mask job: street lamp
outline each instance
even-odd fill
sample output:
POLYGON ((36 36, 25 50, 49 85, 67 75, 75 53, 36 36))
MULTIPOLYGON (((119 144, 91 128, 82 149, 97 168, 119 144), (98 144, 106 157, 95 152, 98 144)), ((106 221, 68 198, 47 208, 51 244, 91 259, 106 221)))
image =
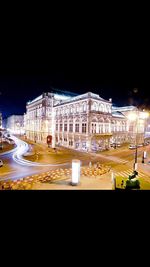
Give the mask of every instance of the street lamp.
MULTIPOLYGON (((139 120, 142 119, 144 120, 144 122, 145 124, 145 121, 148 118, 149 114, 148 112, 139 112, 137 109, 134 113, 134 111, 132 112, 128 115, 128 119, 131 121, 134 121, 136 124, 135 129, 136 127, 135 135, 136 133, 135 140, 135 150, 136 148, 135 153, 134 165, 133 168, 134 172, 137 172, 137 163, 138 147, 138 134, 139 120)), ((145 128, 144 126, 144 130, 145 132, 145 128)))

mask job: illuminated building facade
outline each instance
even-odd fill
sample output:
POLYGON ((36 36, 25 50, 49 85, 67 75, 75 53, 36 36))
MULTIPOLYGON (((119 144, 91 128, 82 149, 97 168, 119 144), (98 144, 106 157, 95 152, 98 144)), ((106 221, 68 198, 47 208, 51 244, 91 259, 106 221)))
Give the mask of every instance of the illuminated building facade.
MULTIPOLYGON (((117 113, 119 113, 126 118, 126 131, 123 133, 126 141, 132 143, 134 145, 137 137, 137 143, 140 144, 144 143, 144 139, 145 135, 147 121, 143 115, 144 115, 144 112, 139 110, 138 109, 137 107, 133 106, 129 106, 125 107, 113 107, 112 110, 112 114, 117 113), (133 116, 137 116, 137 121, 136 119, 132 120, 132 118, 130 121, 130 117, 131 115, 133 116)), ((118 135, 117 132, 118 131, 115 131, 115 135, 118 135)))
POLYGON ((11 132, 9 133, 21 135, 24 134, 25 130, 24 129, 24 116, 22 115, 14 115, 10 116, 7 118, 6 125, 7 130, 11 132))
POLYGON ((56 143, 68 147, 81 150, 85 150, 90 151, 96 149, 102 149, 106 147, 109 147, 110 139, 112 135, 111 130, 111 117, 112 117, 111 113, 112 103, 111 98, 109 101, 102 98, 99 95, 88 92, 88 93, 74 97, 64 102, 60 103, 55 106, 55 131, 56 143))
MULTIPOLYGON (((100 150, 106 149, 110 147, 110 143, 122 143, 129 142, 135 138, 135 124, 128 121, 128 114, 136 108, 134 107, 125 107, 120 108, 112 107, 112 99, 106 100, 102 98, 97 94, 89 92, 75 97, 52 93, 44 93, 32 101, 29 101, 26 106, 26 113, 24 116, 25 130, 27 138, 35 141, 36 142, 41 142, 46 143, 48 134, 52 136, 52 148, 56 145, 61 145, 68 148, 77 149, 85 151, 100 150)), ((139 133, 141 136, 139 142, 143 141, 144 133, 143 121, 141 121, 139 128, 139 133)))
POLYGON ((26 114, 24 115, 24 119, 26 136, 27 138, 35 141, 36 142, 44 142, 45 144, 48 135, 52 135, 54 127, 54 121, 53 123, 54 116, 54 112, 53 108, 56 104, 60 103, 60 101, 68 99, 69 97, 51 93, 43 93, 43 94, 36 98, 32 101, 29 101, 26 106, 26 114))

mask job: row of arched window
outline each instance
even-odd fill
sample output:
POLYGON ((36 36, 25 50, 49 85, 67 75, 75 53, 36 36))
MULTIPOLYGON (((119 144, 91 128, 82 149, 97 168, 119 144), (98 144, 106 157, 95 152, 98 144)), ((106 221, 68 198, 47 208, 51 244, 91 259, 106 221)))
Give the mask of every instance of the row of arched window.
POLYGON ((97 111, 102 112, 111 113, 111 105, 107 104, 97 103, 98 102, 93 102, 91 108, 92 111, 97 111))
MULTIPOLYGON (((63 108, 59 107, 57 110, 56 108, 56 116, 58 115, 62 115, 75 113, 86 112, 88 107, 86 102, 84 102, 81 104, 72 105, 67 107, 61 107, 63 108)), ((107 113, 111 113, 111 105, 107 104, 100 103, 94 102, 93 102, 91 106, 91 111, 95 111, 107 113)))
POLYGON ((79 105, 77 104, 78 105, 73 105, 66 107, 62 107, 61 109, 61 107, 57 109, 56 109, 55 113, 56 111, 56 116, 63 115, 71 114, 75 113, 86 112, 87 110, 87 103, 84 103, 79 105))

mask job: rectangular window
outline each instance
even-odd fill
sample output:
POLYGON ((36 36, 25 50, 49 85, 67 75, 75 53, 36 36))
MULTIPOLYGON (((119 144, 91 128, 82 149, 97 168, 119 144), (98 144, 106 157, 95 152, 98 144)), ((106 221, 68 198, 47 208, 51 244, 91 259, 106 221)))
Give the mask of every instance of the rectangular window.
POLYGON ((60 131, 62 131, 62 124, 60 124, 60 131))
POLYGON ((82 133, 86 133, 86 123, 82 123, 82 133))
POLYGON ((96 133, 96 124, 92 124, 92 133, 96 133))
POLYGON ((69 124, 69 132, 73 132, 73 124, 69 124))
POLYGON ((69 141, 69 146, 73 146, 73 141, 71 141, 73 140, 69 141))
POLYGON ((56 131, 58 131, 58 124, 56 124, 56 131))
POLYGON ((67 124, 64 124, 64 131, 67 131, 67 124))
POLYGON ((79 124, 75 124, 75 132, 78 132, 79 134, 79 124))

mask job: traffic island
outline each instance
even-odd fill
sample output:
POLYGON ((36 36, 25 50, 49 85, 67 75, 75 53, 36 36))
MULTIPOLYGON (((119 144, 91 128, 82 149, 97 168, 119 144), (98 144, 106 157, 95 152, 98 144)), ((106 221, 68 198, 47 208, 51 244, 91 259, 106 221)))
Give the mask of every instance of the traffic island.
POLYGON ((19 190, 50 189, 112 189, 112 186, 110 176, 108 174, 110 170, 109 166, 100 165, 102 164, 98 163, 94 165, 89 167, 90 166, 81 167, 80 178, 80 183, 76 186, 72 186, 71 182, 72 170, 71 168, 67 169, 60 168, 60 169, 53 170, 39 175, 33 175, 19 180, 3 182, 0 183, 1 189, 6 190, 19 190))
POLYGON ((4 142, 3 140, 3 143, 0 149, 0 155, 6 152, 8 152, 14 149, 16 146, 15 144, 9 144, 8 142, 4 142))

